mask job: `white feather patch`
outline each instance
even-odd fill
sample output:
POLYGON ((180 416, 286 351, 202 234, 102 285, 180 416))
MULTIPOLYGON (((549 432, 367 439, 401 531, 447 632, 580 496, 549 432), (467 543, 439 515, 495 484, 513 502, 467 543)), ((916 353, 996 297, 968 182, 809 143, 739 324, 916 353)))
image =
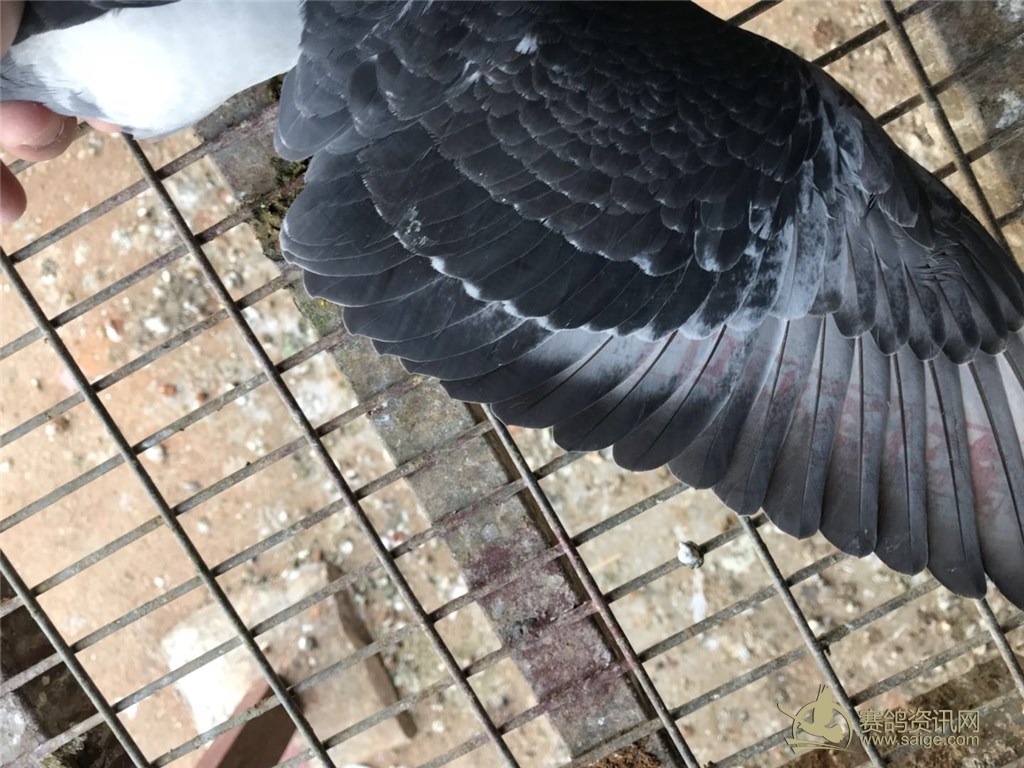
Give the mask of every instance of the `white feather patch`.
POLYGON ((526 35, 520 40, 515 49, 517 53, 525 55, 535 53, 538 47, 538 42, 537 37, 531 33, 526 35))
POLYGON ((10 51, 16 63, 32 66, 54 92, 71 90, 98 107, 96 117, 136 129, 139 135, 163 135, 196 122, 237 92, 290 69, 297 61, 302 25, 300 1, 240 2, 184 0, 169 5, 111 11, 88 23, 32 37, 10 51))

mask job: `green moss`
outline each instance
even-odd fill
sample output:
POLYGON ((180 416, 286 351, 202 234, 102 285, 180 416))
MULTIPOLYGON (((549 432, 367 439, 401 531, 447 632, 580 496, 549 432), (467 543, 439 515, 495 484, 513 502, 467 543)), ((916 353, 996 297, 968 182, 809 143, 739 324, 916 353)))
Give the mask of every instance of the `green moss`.
MULTIPOLYGON (((284 217, 295 198, 301 190, 301 184, 295 184, 294 188, 285 194, 275 193, 268 194, 258 202, 249 221, 265 255, 272 260, 280 261, 279 233, 284 221, 284 217)), ((303 176, 308 165, 308 161, 292 162, 277 158, 272 159, 275 180, 274 185, 275 190, 280 190, 293 184, 303 176)))
POLYGON ((333 332, 342 325, 342 309, 337 305, 322 299, 310 297, 300 286, 293 291, 293 298, 298 308, 303 316, 317 332, 321 337, 333 332))
MULTIPOLYGON (((288 210, 301 188, 299 181, 305 174, 309 161, 293 162, 274 157, 272 161, 274 173, 274 190, 280 190, 292 187, 287 193, 276 192, 264 196, 255 207, 249 222, 266 256, 275 261, 281 261, 279 234, 288 210)), ((301 313, 322 337, 342 326, 342 311, 340 307, 323 300, 309 297, 300 285, 290 292, 301 313)), ((277 77, 267 83, 267 93, 272 100, 279 101, 284 77, 277 77)))
POLYGON ((272 101, 279 102, 285 75, 279 75, 267 81, 266 87, 268 95, 272 101))
POLYGON ((43 757, 40 763, 41 768, 77 768, 80 764, 80 758, 85 749, 85 735, 80 735, 62 746, 52 753, 43 757))

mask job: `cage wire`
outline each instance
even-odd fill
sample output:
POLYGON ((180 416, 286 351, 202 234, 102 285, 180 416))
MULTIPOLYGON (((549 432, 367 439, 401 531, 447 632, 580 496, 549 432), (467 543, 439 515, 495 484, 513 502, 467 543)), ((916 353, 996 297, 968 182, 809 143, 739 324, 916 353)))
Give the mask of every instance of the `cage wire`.
MULTIPOLYGON (((564 454, 542 433, 507 428, 485 409, 453 403, 432 382, 410 375, 345 332, 335 308, 308 299, 274 251, 275 227, 301 183, 301 169, 272 159, 267 138, 277 117, 272 88, 260 86, 185 135, 147 146, 86 131, 63 159, 41 166, 16 163, 33 205, 27 218, 3 233, 3 396, 0 710, 7 733, 0 756, 9 765, 203 766, 248 724, 259 725, 254 765, 716 765, 810 765, 787 745, 794 712, 828 685, 855 736, 863 736, 865 711, 899 707, 976 710, 981 724, 976 744, 873 746, 856 738, 842 765, 932 765, 939 748, 948 764, 1010 765, 1024 750, 1023 614, 996 594, 975 602, 952 596, 925 574, 910 578, 838 553, 818 537, 801 543, 776 533, 762 516, 738 520, 709 494, 685 489, 664 471, 633 475, 600 454, 564 454)), ((813 59, 852 90, 912 156, 949 183, 1002 243, 1024 260, 1024 11, 1018 3, 707 3, 712 9, 813 59)))

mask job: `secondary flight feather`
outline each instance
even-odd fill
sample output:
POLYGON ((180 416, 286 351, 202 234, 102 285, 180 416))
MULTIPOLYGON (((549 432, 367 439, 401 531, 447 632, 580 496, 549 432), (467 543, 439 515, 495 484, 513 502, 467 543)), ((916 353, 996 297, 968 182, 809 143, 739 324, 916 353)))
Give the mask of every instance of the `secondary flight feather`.
POLYGON ((308 292, 345 306, 345 324, 414 371, 437 377, 456 398, 487 403, 509 424, 552 428, 559 444, 574 451, 612 447, 616 461, 633 470, 668 465, 683 482, 713 490, 741 515, 763 509, 779 528, 801 538, 819 530, 845 553, 878 555, 888 566, 910 574, 927 568, 949 589, 975 598, 986 593, 986 575, 1019 607, 1024 600, 1024 273, 948 189, 902 152, 854 99, 825 73, 769 41, 728 25, 691 4, 277 2, 259 21, 246 4, 186 2, 144 8, 106 1, 72 17, 45 3, 2 64, 3 97, 39 100, 59 111, 111 120, 144 137, 169 133, 212 109, 228 94, 286 69, 276 147, 286 159, 313 159, 280 236, 286 258, 303 269, 308 292), (164 94, 135 94, 146 78, 91 61, 85 78, 75 74, 92 47, 124 35, 141 68, 151 61, 170 84, 164 94), (214 46, 235 64, 169 75, 213 24, 233 30, 214 46))

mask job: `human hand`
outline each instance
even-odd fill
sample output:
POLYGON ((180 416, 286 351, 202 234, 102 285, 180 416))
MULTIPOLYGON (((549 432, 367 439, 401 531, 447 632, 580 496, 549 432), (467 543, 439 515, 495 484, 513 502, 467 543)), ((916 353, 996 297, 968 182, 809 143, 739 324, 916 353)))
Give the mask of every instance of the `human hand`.
MULTIPOLYGON (((38 103, 18 101, 0 104, 0 148, 18 158, 33 162, 53 159, 65 151, 75 138, 77 123, 76 118, 60 116, 38 103)), ((4 164, 0 163, 0 224, 7 225, 18 219, 24 213, 27 203, 25 191, 14 175, 4 164)), ((0 0, 0 58, 6 53, 14 39, 22 16, 23 0, 0 0)), ((99 130, 116 131, 118 127, 107 124, 92 122, 99 130)))

